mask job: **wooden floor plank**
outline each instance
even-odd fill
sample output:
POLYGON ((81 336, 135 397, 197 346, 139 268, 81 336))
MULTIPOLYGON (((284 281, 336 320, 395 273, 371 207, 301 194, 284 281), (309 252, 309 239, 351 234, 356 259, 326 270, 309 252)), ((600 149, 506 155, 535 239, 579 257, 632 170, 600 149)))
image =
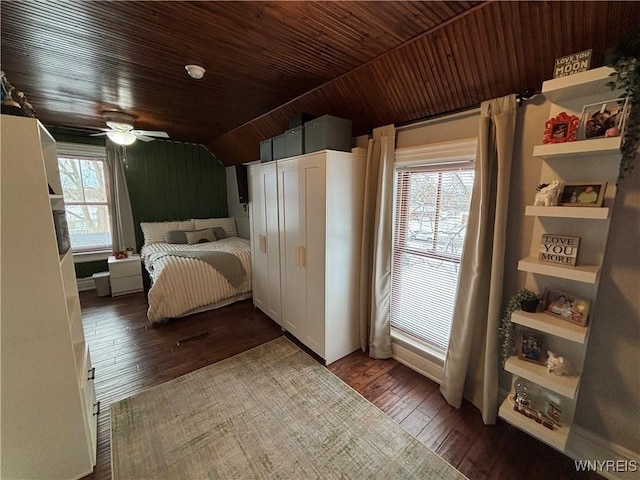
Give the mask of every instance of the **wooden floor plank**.
MULTIPOLYGON (((253 306, 250 300, 236 303, 215 311, 201 313, 161 324, 150 324, 146 317, 147 306, 145 293, 114 298, 97 296, 94 290, 80 293, 85 334, 96 371, 96 394, 101 403, 101 414, 98 420, 98 439, 97 462, 95 469, 85 480, 107 480, 111 479, 110 460, 110 404, 172 379, 247 350, 282 335, 281 328, 253 306)), ((359 350, 327 367, 331 371, 396 421, 406 430, 453 464, 471 480, 518 479, 590 480, 603 479, 594 473, 576 473, 572 460, 500 420, 496 426, 485 426, 477 409, 464 401, 461 410, 450 407, 442 397, 435 383, 394 360, 376 360, 359 350)))

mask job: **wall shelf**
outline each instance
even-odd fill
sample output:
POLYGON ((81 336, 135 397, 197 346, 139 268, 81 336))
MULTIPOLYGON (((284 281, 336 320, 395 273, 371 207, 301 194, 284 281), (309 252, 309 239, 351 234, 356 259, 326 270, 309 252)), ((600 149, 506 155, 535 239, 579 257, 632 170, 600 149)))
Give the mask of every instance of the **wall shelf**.
POLYGON ((611 88, 605 85, 610 80, 609 75, 614 72, 614 69, 609 67, 600 67, 575 74, 553 79, 543 82, 541 91, 547 99, 554 103, 561 103, 566 100, 570 100, 587 95, 612 93, 611 88))
POLYGON ((608 219, 611 210, 607 207, 577 207, 555 206, 527 206, 525 210, 525 215, 528 216, 566 218, 593 219, 608 219))
POLYGON ((543 387, 566 397, 570 399, 574 399, 580 380, 579 376, 560 376, 552 373, 548 373, 546 365, 541 365, 522 360, 515 356, 511 356, 505 363, 505 370, 518 376, 529 380, 543 387))
POLYGON ((581 344, 585 343, 588 334, 589 328, 569 322, 548 314, 542 312, 534 313, 525 312, 520 310, 512 313, 511 320, 514 323, 543 332, 581 344))
POLYGON ((514 406, 509 395, 502 404, 499 409, 499 416, 514 426, 527 432, 531 435, 558 450, 564 451, 570 431, 570 427, 562 426, 554 430, 551 430, 531 419, 514 410, 514 406))
POLYGON ((587 155, 610 154, 620 153, 620 149, 621 137, 611 137, 607 138, 601 138, 561 143, 537 145, 534 148, 532 156, 545 159, 566 159, 575 158, 587 155))
POLYGON ((532 273, 545 275, 593 284, 597 281, 600 271, 600 265, 571 266, 564 266, 560 264, 557 265, 552 263, 543 262, 534 257, 528 257, 518 262, 518 270, 532 273))

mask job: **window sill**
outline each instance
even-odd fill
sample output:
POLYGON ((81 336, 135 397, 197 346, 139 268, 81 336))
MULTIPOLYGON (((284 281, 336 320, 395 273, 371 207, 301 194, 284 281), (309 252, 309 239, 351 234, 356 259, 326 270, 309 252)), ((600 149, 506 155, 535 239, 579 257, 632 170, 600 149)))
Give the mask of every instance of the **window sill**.
POLYGON ((392 338, 392 342, 393 358, 404 365, 437 383, 441 384, 444 372, 444 353, 429 347, 423 343, 412 338, 404 333, 392 328, 391 330, 392 338))
POLYGON ((426 357, 430 361, 443 365, 446 357, 446 352, 432 347, 427 344, 408 335, 401 331, 391 327, 391 335, 392 341, 397 342, 421 355, 426 357))
POLYGON ((106 251, 84 252, 74 252, 73 255, 74 263, 85 263, 97 261, 107 260, 110 255, 112 255, 112 250, 106 251))

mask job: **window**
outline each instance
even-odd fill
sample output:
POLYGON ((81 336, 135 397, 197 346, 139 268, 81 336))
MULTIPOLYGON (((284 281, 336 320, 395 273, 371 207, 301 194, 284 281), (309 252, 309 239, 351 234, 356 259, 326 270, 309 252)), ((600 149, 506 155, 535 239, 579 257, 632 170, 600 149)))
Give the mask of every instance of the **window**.
POLYGON ((459 269, 465 237, 475 172, 469 162, 462 164, 420 166, 413 163, 409 166, 397 168, 397 175, 391 299, 391 326, 443 357, 448 345, 458 282, 459 269))
POLYGON ((109 187, 109 177, 105 158, 64 154, 58 156, 58 162, 65 204, 66 214, 72 248, 74 252, 82 252, 110 250, 112 245, 111 230, 109 187))

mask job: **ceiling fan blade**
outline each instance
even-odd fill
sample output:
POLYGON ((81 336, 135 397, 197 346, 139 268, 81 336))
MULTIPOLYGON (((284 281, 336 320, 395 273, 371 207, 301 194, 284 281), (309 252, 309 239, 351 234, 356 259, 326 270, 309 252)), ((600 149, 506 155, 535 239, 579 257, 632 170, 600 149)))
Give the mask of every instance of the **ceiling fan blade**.
POLYGON ((162 131, 137 130, 133 130, 132 133, 135 135, 140 135, 153 137, 164 138, 169 138, 169 136, 166 132, 162 131))
POLYGON ((106 130, 105 132, 95 133, 90 135, 91 137, 102 136, 106 136, 107 134, 106 130))
POLYGON ((156 139, 151 137, 143 135, 137 135, 137 134, 135 135, 136 139, 146 142, 154 141, 156 139))

